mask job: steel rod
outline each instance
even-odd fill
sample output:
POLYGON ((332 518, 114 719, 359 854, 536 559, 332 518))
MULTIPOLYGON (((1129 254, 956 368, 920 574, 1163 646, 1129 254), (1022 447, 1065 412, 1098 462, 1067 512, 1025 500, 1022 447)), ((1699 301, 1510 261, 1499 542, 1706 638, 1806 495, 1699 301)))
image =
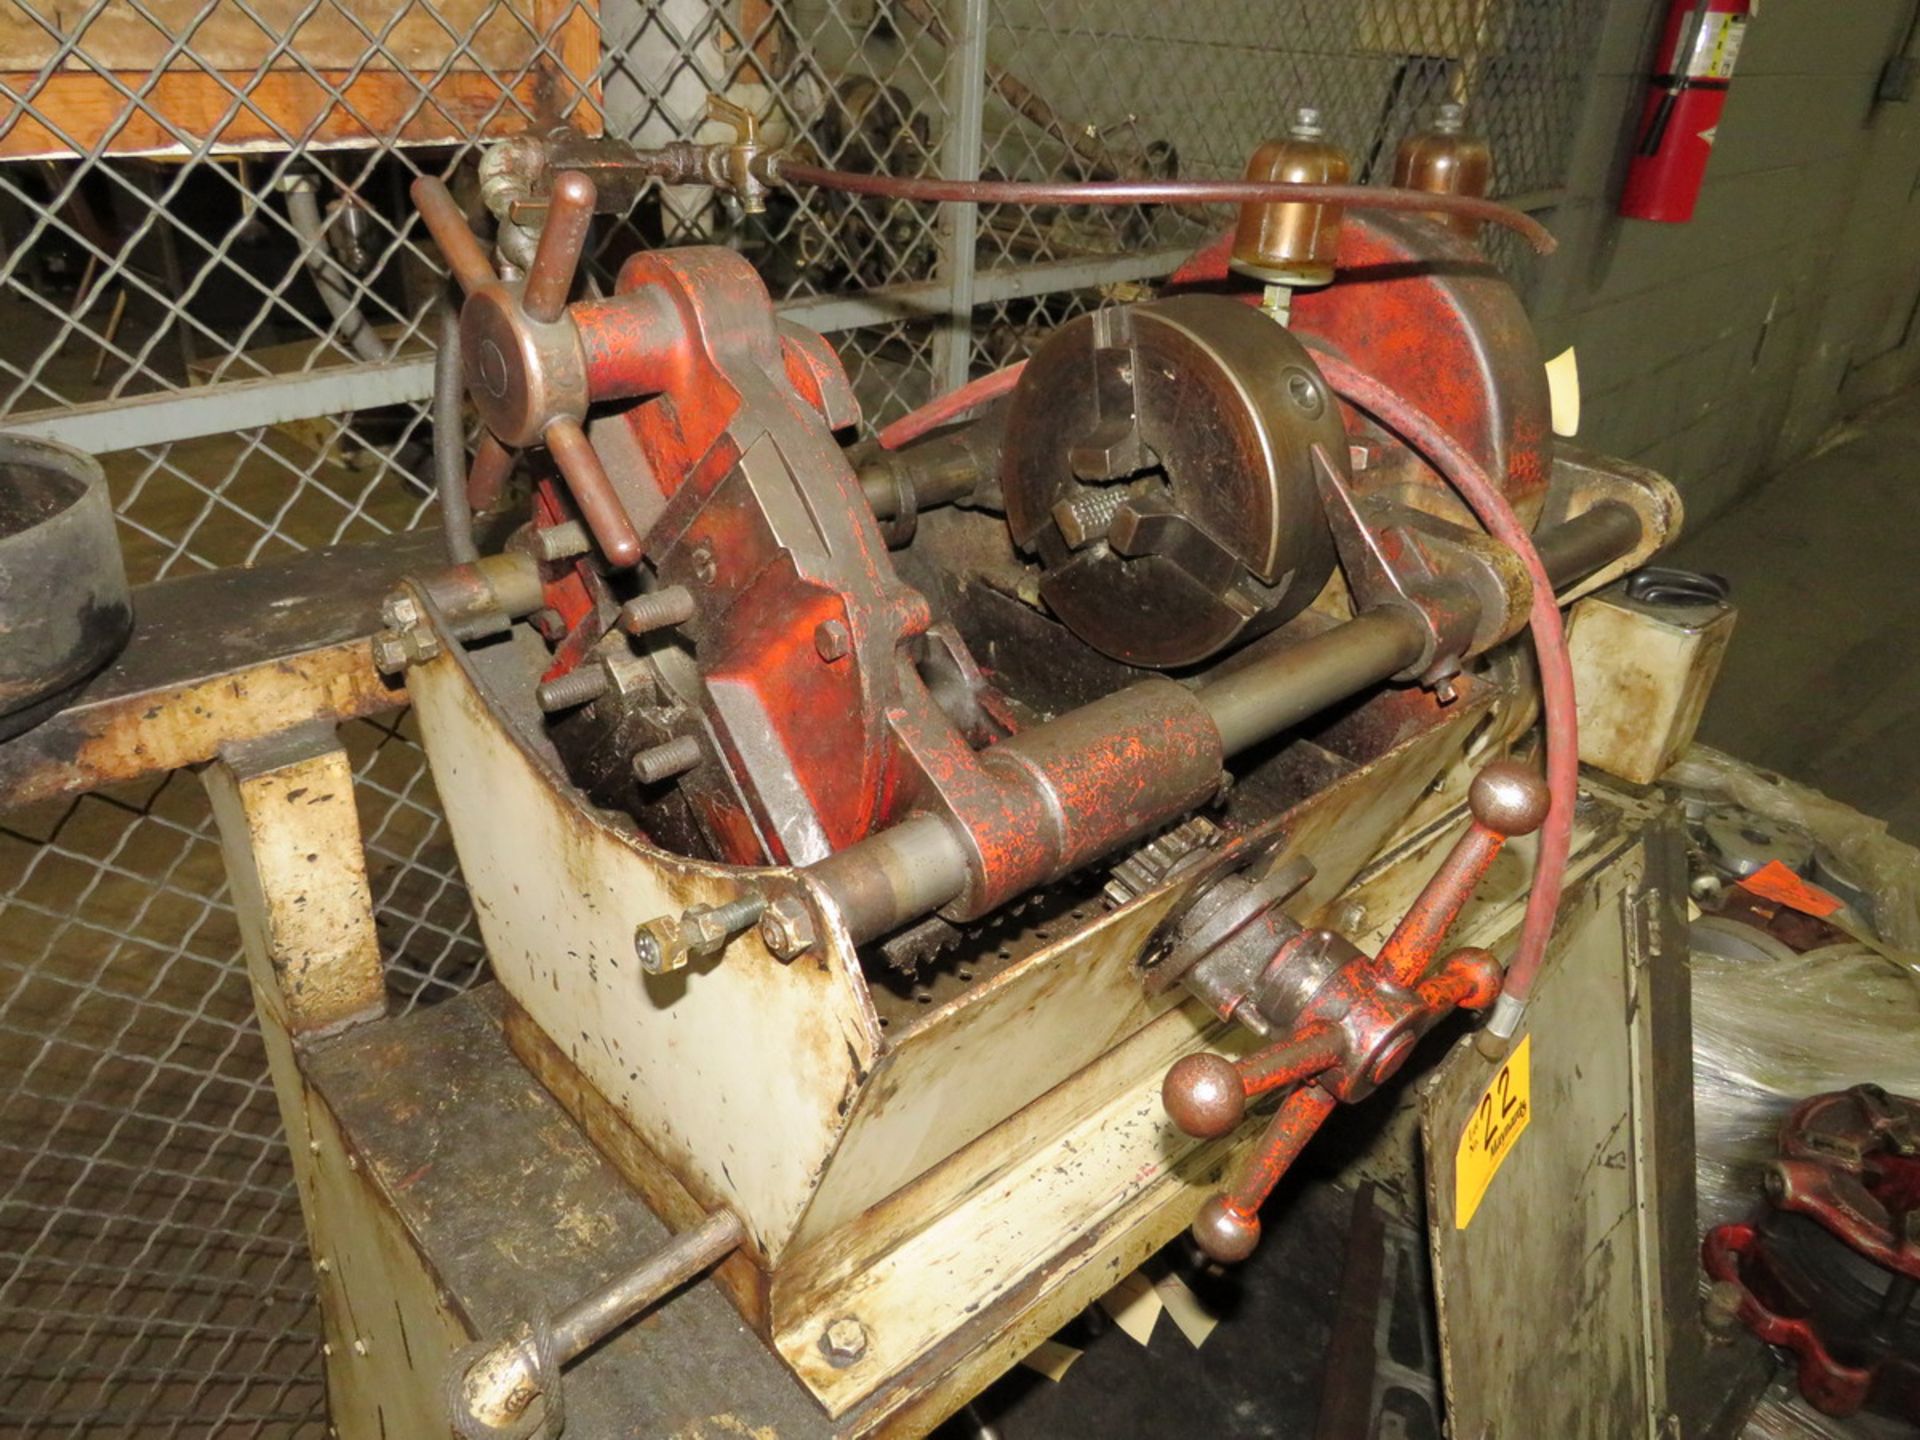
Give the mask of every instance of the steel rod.
POLYGON ((563 1311, 552 1323, 552 1344, 556 1362, 566 1364, 636 1314, 722 1260, 746 1240, 745 1225, 730 1208, 713 1211, 703 1222, 677 1235, 635 1269, 563 1311))
POLYGON ((1356 617, 1306 641, 1277 650, 1204 682, 1196 692, 1220 731, 1223 750, 1231 756, 1284 731, 1336 703, 1385 680, 1418 661, 1426 644, 1422 624, 1410 611, 1380 610, 1356 617))
POLYGON ((1629 505, 1617 500, 1607 500, 1560 524, 1535 532, 1535 546, 1544 567, 1558 591, 1568 587, 1631 551, 1644 539, 1644 529, 1640 514, 1629 505))

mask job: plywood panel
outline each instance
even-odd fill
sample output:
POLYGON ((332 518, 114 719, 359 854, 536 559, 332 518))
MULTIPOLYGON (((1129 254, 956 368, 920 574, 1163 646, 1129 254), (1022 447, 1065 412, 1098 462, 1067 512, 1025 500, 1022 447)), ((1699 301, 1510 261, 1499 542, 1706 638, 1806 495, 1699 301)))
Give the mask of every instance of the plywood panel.
POLYGON ((343 0, 315 12, 302 0, 221 0, 176 51, 175 35, 193 24, 196 0, 160 0, 147 6, 152 21, 130 6, 108 6, 90 22, 76 0, 0 0, 0 55, 6 56, 5 86, 25 103, 0 121, 0 158, 54 158, 102 151, 115 154, 189 154, 211 140, 216 151, 433 142, 510 133, 567 122, 591 134, 599 131, 597 0, 450 0, 435 6, 416 0, 399 13, 377 0, 343 0))

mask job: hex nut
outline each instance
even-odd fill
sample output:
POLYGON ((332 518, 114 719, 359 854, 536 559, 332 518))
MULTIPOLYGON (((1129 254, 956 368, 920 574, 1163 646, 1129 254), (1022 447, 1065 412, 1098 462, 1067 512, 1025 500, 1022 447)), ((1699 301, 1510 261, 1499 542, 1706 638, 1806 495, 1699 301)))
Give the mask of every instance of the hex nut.
POLYGON ((794 961, 813 947, 817 938, 811 912, 805 901, 797 895, 788 895, 773 899, 760 920, 760 935, 763 942, 779 960, 794 961))
POLYGON ((435 634, 423 625, 416 624, 402 631, 401 635, 410 663, 423 663, 440 655, 441 647, 435 634))
POLYGON ((850 652, 851 640, 847 626, 841 620, 829 619, 820 623, 814 631, 815 649, 823 661, 834 662, 843 658, 850 652))
POLYGON ((417 602, 403 590, 388 596, 383 603, 381 613, 383 622, 392 629, 401 630, 420 622, 421 617, 417 602))
POLYGON ((862 1358, 867 1350, 868 1338, 863 1325, 852 1317, 839 1317, 829 1322, 821 1334, 820 1345, 822 1352, 837 1369, 850 1366, 862 1358))
POLYGON ((768 907, 765 897, 756 891, 747 891, 720 905, 696 907, 682 914, 682 924, 691 930, 697 955, 701 957, 719 953, 731 940, 757 925, 768 907))
POLYGON ((636 928, 635 937, 636 956, 643 971, 649 974, 666 974, 683 968, 690 962, 692 948, 678 917, 660 916, 644 922, 636 928))
POLYGON ((372 661, 377 670, 384 674, 393 675, 404 671, 409 661, 408 649, 402 634, 389 630, 373 635, 371 642, 372 661))

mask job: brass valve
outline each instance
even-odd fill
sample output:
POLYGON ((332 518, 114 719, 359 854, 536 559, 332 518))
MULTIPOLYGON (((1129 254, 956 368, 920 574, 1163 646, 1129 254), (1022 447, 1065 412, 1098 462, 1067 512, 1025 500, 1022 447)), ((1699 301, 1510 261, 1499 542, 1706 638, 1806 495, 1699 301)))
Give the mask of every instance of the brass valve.
POLYGON ((737 139, 730 145, 713 147, 708 168, 712 183, 736 196, 744 213, 751 215, 764 213, 768 188, 760 158, 762 153, 757 117, 749 110, 717 94, 708 97, 707 112, 709 118, 726 122, 733 127, 737 139))

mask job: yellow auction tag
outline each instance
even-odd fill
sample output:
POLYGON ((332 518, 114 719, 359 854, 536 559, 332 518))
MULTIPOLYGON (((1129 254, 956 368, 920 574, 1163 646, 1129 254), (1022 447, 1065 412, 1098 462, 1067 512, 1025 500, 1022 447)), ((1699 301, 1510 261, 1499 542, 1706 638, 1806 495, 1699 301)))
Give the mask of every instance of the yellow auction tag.
POLYGON ((1530 1035, 1523 1038, 1487 1087, 1464 1128, 1456 1153, 1455 1176, 1456 1229, 1467 1228, 1493 1179, 1530 1120, 1530 1035))

